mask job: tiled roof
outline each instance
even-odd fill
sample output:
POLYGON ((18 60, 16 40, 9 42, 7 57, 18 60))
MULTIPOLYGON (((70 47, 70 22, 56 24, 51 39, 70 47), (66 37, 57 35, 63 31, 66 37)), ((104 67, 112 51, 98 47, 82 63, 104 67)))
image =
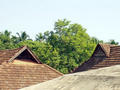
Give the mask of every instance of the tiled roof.
POLYGON ((72 74, 68 74, 60 77, 53 80, 48 81, 27 87, 20 89, 21 90, 120 90, 120 65, 114 65, 116 66, 106 67, 107 68, 102 68, 95 70, 91 70, 83 72, 80 72, 72 74))
POLYGON ((110 46, 113 46, 109 44, 97 44, 100 45, 104 52, 105 52, 106 56, 108 56, 109 58, 110 52, 110 46))
POLYGON ((14 49, 0 50, 0 64, 2 64, 4 62, 9 62, 13 60, 18 56, 24 51, 27 50, 32 56, 32 58, 33 56, 35 60, 39 63, 41 63, 38 58, 37 58, 27 46, 24 46, 16 49, 14 49))
POLYGON ((9 50, 0 50, 0 64, 1 64, 6 61, 9 61, 11 57, 12 58, 15 54, 16 53, 23 47, 15 49, 9 50))
POLYGON ((38 59, 36 62, 31 59, 16 58, 22 53, 26 50, 28 50, 28 51, 35 60, 38 58, 25 46, 26 47, 17 48, 19 49, 9 50, 1 50, 0 53, 0 65, 1 63, 0 68, 0 90, 2 89, 3 90, 14 90, 18 89, 32 85, 52 79, 63 75, 63 74, 54 69, 49 66, 45 64, 43 64, 39 62, 38 63, 38 59))
POLYGON ((120 46, 119 45, 115 45, 103 44, 98 44, 93 54, 89 60, 85 62, 73 71, 73 72, 77 72, 91 69, 95 69, 105 67, 116 65, 120 64, 120 46))
POLYGON ((105 67, 115 65, 120 64, 120 46, 110 46, 110 52, 109 57, 107 57, 101 62, 97 64, 92 67, 93 68, 105 67))

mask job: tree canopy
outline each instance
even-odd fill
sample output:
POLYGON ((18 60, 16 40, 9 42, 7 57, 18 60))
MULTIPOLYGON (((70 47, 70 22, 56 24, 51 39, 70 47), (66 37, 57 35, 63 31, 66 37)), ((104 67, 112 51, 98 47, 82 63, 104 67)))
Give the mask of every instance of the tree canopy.
MULTIPOLYGON (((20 33, 18 33, 17 31, 16 36, 10 34, 12 33, 7 30, 3 31, 5 32, 0 32, 0 49, 7 49, 16 48, 21 46, 26 45, 31 48, 31 49, 39 58, 43 63, 47 64, 63 73, 67 73, 71 72, 77 67, 84 62, 90 57, 94 50, 96 45, 99 43, 106 43, 102 40, 100 40, 95 37, 90 37, 87 32, 86 34, 86 29, 84 28, 79 24, 75 23, 73 24, 69 21, 65 19, 61 20, 55 21, 54 28, 52 31, 47 31, 43 33, 39 33, 35 36, 36 40, 32 40, 29 36, 25 31, 20 33)), ((108 42, 107 43, 114 44, 118 44, 118 42, 112 40, 108 42)))

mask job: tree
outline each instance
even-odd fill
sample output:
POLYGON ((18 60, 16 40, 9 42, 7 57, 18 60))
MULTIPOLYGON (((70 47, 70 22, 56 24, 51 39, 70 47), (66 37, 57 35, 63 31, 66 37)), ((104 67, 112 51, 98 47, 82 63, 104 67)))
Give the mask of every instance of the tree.
MULTIPOLYGON (((47 31, 42 34, 43 33, 38 33, 35 38, 37 39, 34 42, 33 40, 29 38, 29 36, 25 31, 20 33, 17 33, 17 36, 11 35, 11 32, 10 32, 6 30, 4 32, 0 32, 0 49, 8 49, 20 47, 24 45, 27 45, 39 58, 41 62, 47 64, 63 73, 68 73, 72 71, 75 68, 80 65, 84 62, 90 57, 94 50, 96 45, 99 43, 105 43, 107 42, 103 42, 103 40, 100 40, 95 37, 91 37, 86 33, 86 29, 81 26, 81 25, 76 23, 72 24, 71 23, 71 22, 65 19, 61 20, 57 20, 59 21, 55 22, 54 29, 51 31, 47 31)), ((107 43, 116 45, 119 43, 114 40, 111 40, 107 43)))
POLYGON ((10 49, 14 47, 14 46, 11 40, 11 32, 7 30, 3 31, 5 32, 0 32, 0 49, 10 49))
POLYGON ((95 37, 91 37, 92 42, 96 44, 103 43, 104 43, 103 40, 100 40, 95 37))
POLYGON ((0 39, 3 43, 7 43, 10 42, 10 38, 11 32, 10 32, 7 30, 3 31, 5 32, 0 32, 0 39))
POLYGON ((39 42, 43 41, 43 37, 42 33, 38 33, 35 38, 36 38, 36 41, 41 41, 39 42))
POLYGON ((24 31, 25 32, 17 33, 19 32, 15 33, 18 35, 16 36, 12 36, 12 40, 14 43, 18 43, 22 41, 28 40, 29 39, 29 35, 24 31))
POLYGON ((106 43, 111 44, 117 45, 120 43, 115 41, 115 40, 112 39, 108 42, 106 43))
MULTIPOLYGON (((56 22, 55 23, 54 31, 52 31, 44 33, 44 38, 43 38, 46 43, 50 44, 51 47, 50 52, 52 52, 48 54, 50 54, 50 58, 49 55, 48 55, 47 59, 42 58, 46 61, 44 62, 46 62, 50 61, 49 65, 53 67, 55 66, 56 69, 64 73, 67 73, 72 71, 75 67, 79 66, 79 65, 90 57, 95 47, 96 43, 94 44, 91 39, 89 35, 86 33, 86 29, 84 28, 79 24, 71 24, 69 20, 68 22, 65 18, 64 20, 59 20, 56 22), (54 59, 55 57, 53 52, 57 53, 56 54, 56 58, 55 61, 58 63, 56 67, 55 65, 54 59)), ((47 50, 49 50, 48 48, 47 50)))

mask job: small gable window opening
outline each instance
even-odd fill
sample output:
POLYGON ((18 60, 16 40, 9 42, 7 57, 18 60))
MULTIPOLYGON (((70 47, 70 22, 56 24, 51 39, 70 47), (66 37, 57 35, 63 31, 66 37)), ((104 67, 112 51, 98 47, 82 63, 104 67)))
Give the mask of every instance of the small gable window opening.
POLYGON ((23 51, 19 56, 14 59, 17 60, 29 62, 32 62, 37 63, 37 62, 34 57, 30 54, 30 53, 27 49, 23 51))
POLYGON ((102 48, 101 47, 97 47, 94 53, 94 56, 105 56, 105 54, 102 48))
POLYGON ((38 63, 42 64, 40 61, 32 52, 27 46, 23 46, 25 47, 19 48, 19 50, 17 50, 17 51, 13 56, 11 59, 10 58, 8 62, 13 62, 15 64, 38 64, 38 63))
POLYGON ((63 75, 63 74, 51 67, 45 64, 42 64, 38 58, 27 46, 25 46, 18 48, 14 49, 0 50, 0 66, 1 64, 0 71, 1 81, 0 86, 0 90, 16 90, 26 87, 36 84, 53 79, 63 75))

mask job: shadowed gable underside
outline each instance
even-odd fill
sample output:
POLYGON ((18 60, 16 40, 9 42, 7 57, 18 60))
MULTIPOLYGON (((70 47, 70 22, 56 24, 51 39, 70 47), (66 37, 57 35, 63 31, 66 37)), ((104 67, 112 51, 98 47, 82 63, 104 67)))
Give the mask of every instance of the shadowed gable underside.
POLYGON ((28 60, 32 61, 39 63, 42 63, 40 61, 32 52, 27 46, 24 46, 16 49, 14 49, 8 50, 10 49, 6 50, 0 50, 0 64, 7 62, 12 62, 15 61, 13 60, 17 58, 20 59, 30 59, 28 60))
POLYGON ((20 48, 9 50, 0 50, 0 89, 5 90, 10 90, 8 89, 14 90, 29 86, 46 81, 63 75, 63 74, 54 69, 49 66, 45 64, 42 64, 40 61, 32 52, 27 46, 25 46, 20 48))
POLYGON ((85 71, 91 69, 95 69, 99 68, 106 67, 114 65, 120 64, 120 46, 116 45, 102 44, 98 44, 96 47, 96 48, 93 54, 90 59, 82 64, 77 68, 72 72, 74 72, 85 71))

